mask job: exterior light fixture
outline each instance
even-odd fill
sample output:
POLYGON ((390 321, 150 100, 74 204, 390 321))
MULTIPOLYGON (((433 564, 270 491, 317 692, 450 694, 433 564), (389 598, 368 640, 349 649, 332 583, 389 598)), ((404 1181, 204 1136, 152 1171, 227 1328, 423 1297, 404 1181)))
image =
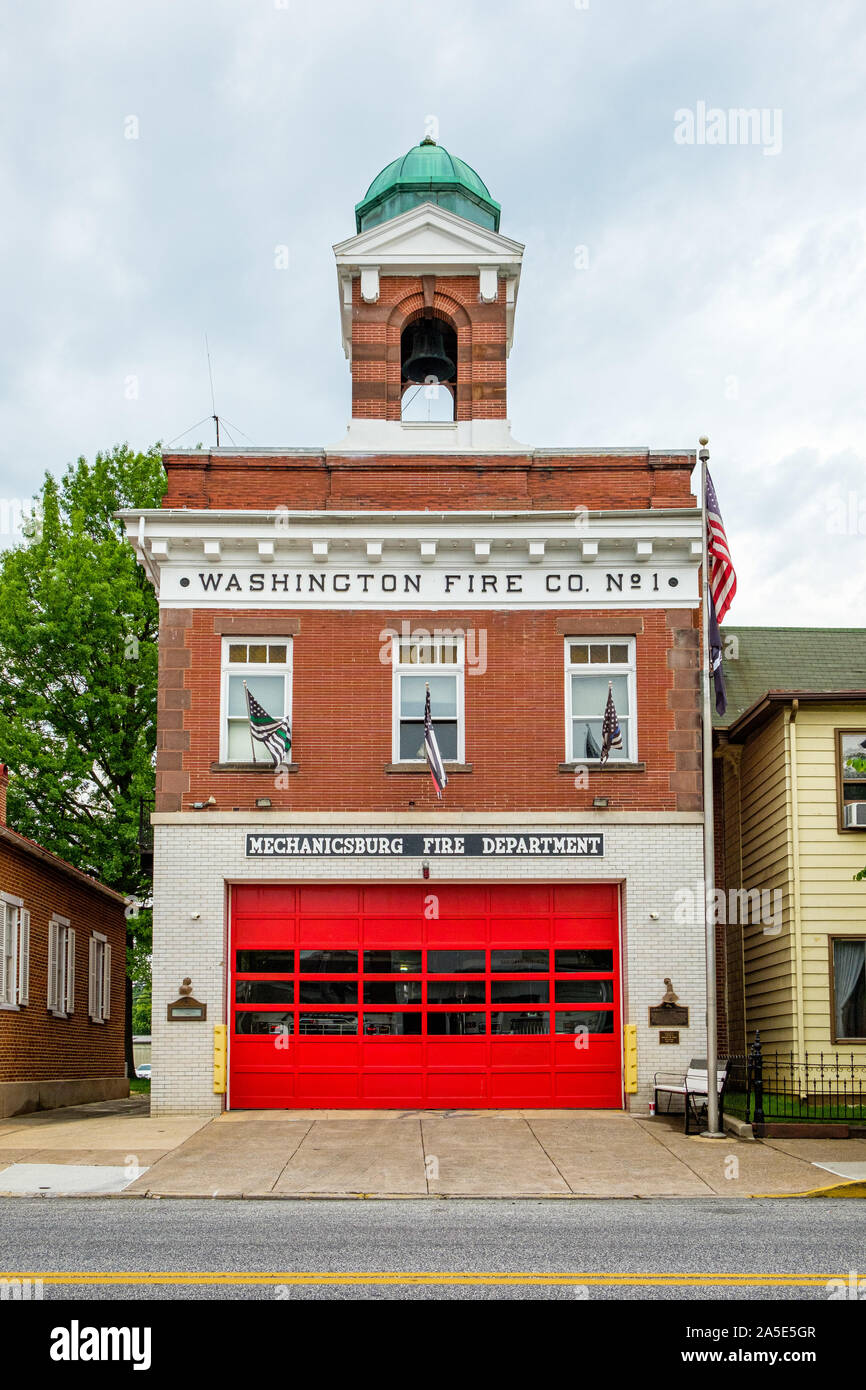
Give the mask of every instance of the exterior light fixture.
POLYGON ((593 800, 592 804, 594 809, 607 809, 609 805, 609 798, 597 796, 593 800))
POLYGON ((256 799, 256 807, 260 809, 267 809, 271 808, 272 803, 270 798, 266 797, 260 797, 256 799))

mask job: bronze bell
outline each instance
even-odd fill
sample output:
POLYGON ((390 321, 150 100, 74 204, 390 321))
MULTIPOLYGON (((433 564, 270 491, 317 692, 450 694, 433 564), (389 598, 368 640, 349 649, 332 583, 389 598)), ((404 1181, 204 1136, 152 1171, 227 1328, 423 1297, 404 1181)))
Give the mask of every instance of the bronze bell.
POLYGON ((433 317, 417 319, 412 326, 412 345, 408 356, 402 365, 403 379, 424 384, 431 376, 438 381, 450 381, 455 373, 455 364, 445 353, 441 321, 433 317))

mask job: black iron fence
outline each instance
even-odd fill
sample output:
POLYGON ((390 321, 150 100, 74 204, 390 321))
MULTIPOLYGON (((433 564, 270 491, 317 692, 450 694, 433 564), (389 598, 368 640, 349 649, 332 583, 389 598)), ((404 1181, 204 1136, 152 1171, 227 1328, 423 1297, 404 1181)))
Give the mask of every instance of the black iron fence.
POLYGON ((748 1056, 728 1057, 729 1069, 724 1104, 727 1113, 752 1124, 817 1122, 866 1125, 866 1064, 857 1062, 853 1053, 807 1054, 801 1060, 794 1053, 764 1053, 757 1033, 748 1056))

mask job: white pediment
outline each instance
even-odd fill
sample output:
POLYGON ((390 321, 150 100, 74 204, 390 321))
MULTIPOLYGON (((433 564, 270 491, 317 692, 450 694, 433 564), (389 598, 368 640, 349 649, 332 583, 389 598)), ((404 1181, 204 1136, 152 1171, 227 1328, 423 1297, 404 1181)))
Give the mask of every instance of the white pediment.
POLYGON ((523 245, 446 210, 433 203, 426 203, 335 245, 334 251, 338 267, 342 270, 377 264, 384 272, 402 265, 415 267, 426 262, 459 265, 477 269, 480 265, 497 264, 513 273, 518 273, 523 251, 523 245))

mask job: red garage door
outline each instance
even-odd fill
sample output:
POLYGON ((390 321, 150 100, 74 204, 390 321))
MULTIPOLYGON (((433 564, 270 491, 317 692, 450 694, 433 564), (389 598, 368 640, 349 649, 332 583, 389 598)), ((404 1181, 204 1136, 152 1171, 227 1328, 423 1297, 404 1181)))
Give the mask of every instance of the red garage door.
POLYGON ((495 1107, 621 1107, 620 977, 617 886, 512 884, 239 886, 232 890, 230 1104, 231 1108, 495 1107))

